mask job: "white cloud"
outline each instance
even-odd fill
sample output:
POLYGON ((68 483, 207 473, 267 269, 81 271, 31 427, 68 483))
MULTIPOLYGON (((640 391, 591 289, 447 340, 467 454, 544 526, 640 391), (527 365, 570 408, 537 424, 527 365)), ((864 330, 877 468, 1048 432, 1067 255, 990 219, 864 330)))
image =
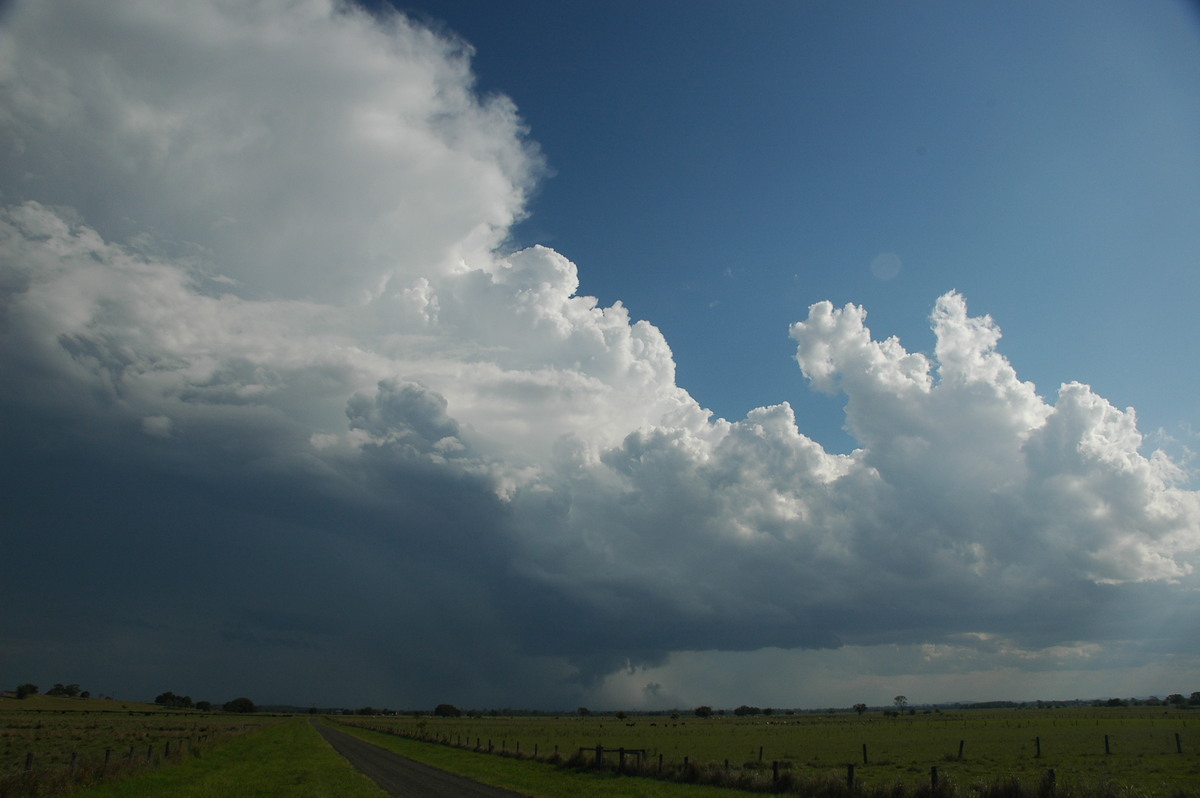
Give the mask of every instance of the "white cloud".
POLYGON ((381 293, 390 281, 461 269, 463 263, 486 257, 518 216, 540 163, 509 100, 499 97, 481 102, 473 95, 467 47, 418 27, 397 15, 382 21, 333 1, 168 4, 131 1, 100 5, 83 2, 24 3, 14 10, 0 54, 0 85, 5 86, 5 110, 0 117, 12 155, 3 159, 3 182, 14 195, 73 206, 106 237, 145 233, 159 252, 193 255, 216 273, 234 278, 248 296, 360 300, 381 293))
MULTIPOLYGON (((8 205, 0 215, 0 359, 5 365, 6 468, 63 493, 56 513, 101 503, 111 511, 52 527, 41 493, 8 512, 28 534, 80 535, 158 551, 162 515, 192 508, 174 540, 195 562, 158 596, 199 630, 235 629, 228 646, 351 648, 356 669, 375 663, 367 683, 419 683, 422 701, 458 683, 470 702, 573 699, 580 681, 645 702, 721 700, 675 666, 702 651, 893 645, 965 659, 964 634, 1009 641, 987 654, 1015 663, 1066 657, 1118 638, 1155 610, 1142 588, 1175 602, 1195 587, 1200 501, 1165 454, 1145 455, 1133 410, 1119 411, 1084 385, 1065 384, 1052 405, 998 353, 999 327, 953 292, 936 300, 932 356, 872 338, 863 308, 818 303, 791 330, 800 367, 815 389, 846 394, 847 425, 862 447, 849 455, 831 454, 801 432, 788 404, 755 409, 739 422, 714 419, 677 385, 670 346, 655 326, 578 294, 577 266, 544 246, 508 254, 498 250, 540 166, 511 102, 474 96, 466 47, 396 17, 381 21, 329 2, 128 3, 27 3, 16 8, 0 42, 1 132, 13 144, 0 161, 8 205), (219 542, 249 557, 282 559, 288 567, 231 574, 229 592, 196 608, 174 592, 204 582, 219 542), (330 608, 295 587, 306 577, 330 587, 330 608), (495 657, 447 665, 484 639, 495 657), (348 620, 359 607, 372 606, 388 641, 369 623, 348 620), (1129 610, 1125 622, 1100 617, 1100 602, 1129 610), (400 656, 396 639, 432 641, 400 656)), ((95 588, 137 619, 131 597, 108 584, 95 588)), ((129 587, 143 562, 128 561, 129 587)))

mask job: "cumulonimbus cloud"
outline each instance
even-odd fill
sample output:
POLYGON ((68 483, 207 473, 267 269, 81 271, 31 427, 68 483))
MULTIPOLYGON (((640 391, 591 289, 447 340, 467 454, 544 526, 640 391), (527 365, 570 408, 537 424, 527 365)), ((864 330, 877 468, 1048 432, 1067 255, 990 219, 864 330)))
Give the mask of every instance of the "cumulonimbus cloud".
MULTIPOLYGON (((220 507, 193 506, 247 553, 284 549, 292 570, 264 576, 231 576, 230 597, 188 611, 198 640, 224 629, 224 646, 330 651, 351 641, 357 669, 371 662, 380 683, 402 675, 433 694, 451 675, 485 690, 600 676, 627 661, 657 662, 668 651, 939 641, 995 632, 1037 647, 1078 639, 1076 623, 1096 597, 1119 603, 1127 586, 1151 582, 1193 591, 1200 538, 1200 496, 1182 486, 1180 468, 1160 452, 1144 456, 1133 410, 1118 410, 1083 384, 1065 384, 1050 403, 998 351, 999 327, 952 292, 937 300, 931 319, 938 344, 930 356, 872 338, 863 308, 817 303, 791 329, 799 366, 816 390, 844 393, 848 428, 861 445, 849 455, 830 453, 802 433, 788 404, 759 408, 740 421, 716 420, 676 384, 671 348, 655 326, 578 293, 576 265, 544 246, 508 254, 500 248, 542 166, 510 101, 473 93, 468 47, 394 15, 381 19, 329 0, 238 4, 137 2, 17 4, 0 41, 5 202, 0 219, 0 326, 6 471, 37 463, 57 501, 85 503, 105 495, 104 528, 77 534, 143 541, 162 495, 224 496, 220 507), (130 473, 164 473, 170 489, 152 497, 97 470, 71 468, 73 485, 55 483, 67 462, 118 463, 130 473), (438 644, 403 656, 350 616, 365 601, 391 636, 424 634, 438 644), (291 574, 311 574, 318 558, 335 599, 324 609, 292 599, 291 574), (484 638, 495 655, 447 670, 448 652, 484 638), (1064 627, 1047 624, 1046 605, 1063 607, 1064 627)), ((42 496, 11 515, 29 533, 45 533, 42 496)), ((101 589, 133 622, 131 587, 101 589)), ((195 588, 212 562, 200 557, 178 584, 195 588)), ((208 542, 193 530, 178 544, 199 553, 208 542)), ((164 602, 186 605, 181 586, 166 586, 164 602)))

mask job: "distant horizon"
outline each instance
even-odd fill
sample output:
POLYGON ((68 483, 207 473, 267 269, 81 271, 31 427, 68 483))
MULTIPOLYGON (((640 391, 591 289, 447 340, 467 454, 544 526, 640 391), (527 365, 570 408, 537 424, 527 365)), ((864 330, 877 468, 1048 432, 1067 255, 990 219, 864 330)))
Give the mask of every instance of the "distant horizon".
MULTIPOLYGON (((696 709, 707 706, 716 715, 737 714, 738 709, 754 710, 741 714, 756 715, 837 712, 856 712, 855 705, 773 706, 756 706, 745 704, 730 707, 700 704, 689 707, 674 707, 657 709, 603 708, 580 707, 547 709, 503 705, 483 707, 469 707, 450 704, 464 714, 475 713, 479 714, 582 715, 581 709, 587 709, 586 715, 604 715, 617 714, 658 716, 672 714, 694 714, 696 709)), ((1165 695, 1121 696, 1019 700, 1007 699, 994 699, 978 701, 905 701, 903 711, 946 708, 969 709, 1010 708, 1053 708, 1057 706, 1100 706, 1112 701, 1140 703, 1123 703, 1119 706, 1170 706, 1187 709, 1200 706, 1200 690, 1189 693, 1173 693, 1165 695), (1179 696, 1183 701, 1167 704, 1170 695, 1179 696), (1141 702, 1158 701, 1154 705, 1141 702)), ((369 708, 380 714, 432 714, 438 705, 426 708, 412 706, 399 708, 368 703, 355 706, 345 705, 292 703, 278 702, 254 703, 259 711, 292 711, 303 713, 311 711, 343 711, 353 713, 369 708)), ((199 709, 195 707, 172 707, 159 704, 153 699, 121 698, 105 694, 82 696, 50 696, 39 692, 32 694, 41 697, 139 703, 173 709, 199 709)), ((866 705, 866 711, 897 710, 894 700, 887 703, 866 705)), ((207 702, 213 705, 211 709, 198 711, 219 711, 220 702, 193 698, 193 703, 207 702)), ((14 691, 6 689, 0 692, 3 697, 18 700, 14 691)))

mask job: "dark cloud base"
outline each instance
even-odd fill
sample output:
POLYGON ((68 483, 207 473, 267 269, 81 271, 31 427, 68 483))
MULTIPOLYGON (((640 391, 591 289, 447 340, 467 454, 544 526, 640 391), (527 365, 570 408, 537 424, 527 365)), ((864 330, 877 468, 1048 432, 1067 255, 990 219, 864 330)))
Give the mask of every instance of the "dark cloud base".
MULTIPOLYGON (((1145 454, 1135 415, 1072 382, 1050 403, 998 353, 999 327, 952 291, 936 301, 931 318, 937 347, 926 355, 872 337, 863 308, 818 301, 791 329, 799 369, 815 390, 842 397, 855 452, 834 455, 803 434, 789 404, 759 407, 737 422, 714 418, 677 385, 671 348, 655 326, 581 295, 576 265, 549 248, 501 249, 544 166, 510 100, 475 95, 468 48, 395 15, 380 20, 333 3, 139 6, 114 0, 101 6, 30 2, 11 14, 0 73, 11 102, 0 117, 5 206, 0 209, 0 529, 0 605, 13 609, 0 639, 0 680, 85 682, 94 691, 143 698, 168 690, 219 701, 244 693, 261 703, 569 707, 614 698, 612 682, 653 672, 659 683, 632 701, 744 701, 668 682, 701 653, 793 651, 932 649, 945 665, 905 661, 911 669, 1125 667, 1162 655, 1193 664, 1200 493, 1185 489, 1186 471, 1160 452, 1145 454)), ((893 674, 887 664, 862 664, 859 678, 893 674)))

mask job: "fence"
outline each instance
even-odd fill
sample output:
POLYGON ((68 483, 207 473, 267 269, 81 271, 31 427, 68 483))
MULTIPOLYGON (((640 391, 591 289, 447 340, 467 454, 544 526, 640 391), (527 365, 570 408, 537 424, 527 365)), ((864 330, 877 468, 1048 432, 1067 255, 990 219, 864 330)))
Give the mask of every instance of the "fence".
MULTIPOLYGON (((816 797, 871 796, 874 789, 881 798, 904 798, 910 789, 915 796, 952 796, 958 794, 952 775, 948 778, 943 766, 927 764, 928 779, 910 780, 905 786, 892 781, 885 788, 864 783, 860 769, 871 767, 873 754, 866 742, 855 753, 855 758, 861 757, 861 766, 856 762, 845 763, 844 775, 836 775, 828 769, 798 767, 792 759, 764 760, 764 746, 758 746, 758 759, 732 767, 729 759, 719 762, 702 762, 684 754, 668 761, 661 752, 654 756, 644 747, 597 744, 575 748, 573 756, 563 759, 556 744, 552 755, 540 756, 537 742, 523 754, 519 742, 510 747, 508 739, 501 739, 498 748, 491 739, 476 737, 474 745, 460 735, 425 734, 424 727, 416 734, 395 727, 349 722, 339 719, 343 724, 400 737, 471 749, 503 756, 541 760, 576 768, 614 771, 619 774, 728 787, 765 792, 799 792, 816 797)), ((1004 785, 994 792, 1013 798, 1021 797, 1052 798, 1059 794, 1059 768, 1051 766, 1037 769, 1033 784, 1022 784, 1014 777, 1003 777, 1004 785)), ((1113 735, 1103 734, 1093 738, 1092 755, 1119 756, 1113 735)), ((969 753, 968 739, 957 740, 957 755, 945 759, 963 763, 969 753)), ((1200 790, 1174 789, 1165 793, 1178 798, 1189 796, 1200 798, 1200 790)), ((1185 753, 1182 734, 1173 732, 1173 753, 1181 756, 1185 753)), ((1033 760, 1043 758, 1043 738, 1039 735, 1031 739, 1034 746, 1033 760)), ((987 796, 989 790, 977 782, 970 788, 973 795, 987 796)), ((1088 788, 1068 791, 1074 798, 1083 798, 1089 794, 1088 788)), ((1111 795, 1111 784, 1103 788, 1095 786, 1096 794, 1111 795)))

